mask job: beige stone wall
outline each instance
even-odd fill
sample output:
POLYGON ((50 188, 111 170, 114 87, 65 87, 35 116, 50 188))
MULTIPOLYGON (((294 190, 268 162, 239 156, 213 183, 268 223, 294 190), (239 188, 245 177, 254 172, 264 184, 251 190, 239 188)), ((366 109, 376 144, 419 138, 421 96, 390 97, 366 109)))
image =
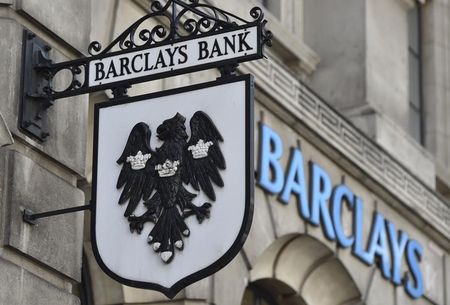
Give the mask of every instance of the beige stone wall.
POLYGON ((90 23, 90 1, 46 1, 44 6, 40 1, 24 0, 20 1, 0 1, 0 138, 0 181, 0 283, 0 304, 10 305, 41 304, 79 304, 79 285, 81 278, 83 231, 83 214, 79 213, 42 220, 38 226, 31 226, 22 222, 22 212, 25 208, 41 212, 86 204, 84 194, 77 186, 79 180, 84 180, 85 170, 88 110, 88 95, 59 100, 49 111, 49 127, 50 137, 45 143, 38 142, 27 136, 18 128, 18 120, 21 83, 22 45, 23 29, 29 29, 47 41, 52 48, 51 56, 56 62, 77 58, 86 50, 89 41, 90 23))
MULTIPOLYGON (((337 258, 337 263, 322 264, 315 281, 307 282, 304 277, 279 274, 280 279, 298 283, 291 288, 315 304, 327 304, 361 302, 368 304, 446 304, 444 300, 448 276, 445 262, 448 258, 450 220, 446 209, 438 226, 431 230, 424 231, 435 215, 425 221, 416 213, 410 213, 412 194, 402 197, 403 192, 393 195, 401 185, 409 185, 405 190, 406 194, 413 184, 420 195, 413 207, 423 206, 423 210, 428 210, 427 200, 433 200, 423 190, 424 184, 434 187, 435 167, 431 154, 417 145, 398 126, 405 126, 406 79, 401 82, 396 81, 405 75, 404 51, 396 44, 388 57, 381 47, 390 41, 395 44, 398 38, 404 39, 406 24, 387 36, 377 31, 380 24, 390 30, 398 17, 405 22, 408 4, 400 1, 337 4, 332 1, 307 1, 301 7, 306 12, 304 18, 314 20, 317 24, 310 30, 318 45, 301 39, 305 30, 301 25, 296 36, 292 36, 294 24, 268 16, 275 37, 275 45, 271 52, 271 60, 242 65, 242 72, 256 75, 258 104, 254 116, 261 118, 281 134, 286 147, 300 144, 306 157, 323 165, 332 175, 335 183, 345 174, 346 181, 366 202, 365 217, 371 218, 373 211, 381 211, 394 222, 422 241, 427 253, 422 266, 427 282, 425 298, 414 302, 405 294, 402 287, 396 288, 382 278, 378 269, 364 265, 347 251, 338 251, 335 245, 324 238, 320 228, 311 227, 298 217, 294 201, 285 207, 260 189, 256 189, 254 223, 249 237, 242 251, 230 265, 215 275, 185 289, 174 299, 173 304, 240 304, 245 288, 256 277, 252 273, 257 262, 270 247, 292 235, 304 234, 320 241, 326 254, 337 258), (299 79, 311 79, 317 91, 345 113, 371 138, 387 149, 378 151, 368 138, 356 133, 352 125, 347 125, 338 114, 326 110, 328 106, 310 96, 307 88, 302 87, 289 73, 297 73, 299 79), (329 275, 343 278, 342 282, 352 282, 356 286, 338 299, 329 298, 330 294, 318 295, 313 288, 329 275), (367 160, 346 150, 345 139, 350 139, 365 152, 374 151, 376 160, 386 166, 390 164, 398 171, 393 177, 402 177, 390 181, 391 173, 377 177, 369 154, 367 160), (387 100, 392 104, 394 99, 399 111, 389 112, 387 100), (401 160, 419 179, 406 172, 397 160, 401 160), (364 111, 367 102, 380 112, 364 111), (389 73, 390 63, 395 62, 397 74, 389 73), (303 109, 309 106, 313 115, 317 111, 317 121, 303 109), (375 48, 366 54, 367 40, 375 48), (392 26, 381 17, 387 13, 392 26), (316 15, 328 10, 329 16, 316 15), (317 67, 318 59, 316 52, 320 55, 321 62, 317 67), (340 101, 345 101, 349 105, 342 107, 340 101), (389 90, 385 90, 385 85, 394 86, 389 90), (341 40, 342 34, 349 39, 341 40), (357 110, 349 111, 355 105, 357 110)), ((91 40, 108 41, 123 30, 128 23, 145 13, 145 1, 127 2, 102 0, 96 3, 92 20, 101 20, 105 27, 98 27, 91 33, 91 40), (111 24, 114 31, 107 34, 111 24)), ((90 272, 95 277, 94 294, 96 304, 158 304, 168 300, 160 294, 119 285, 100 272, 93 258, 90 254, 90 272)), ((141 85, 131 91, 132 95, 214 79, 218 75, 215 70, 141 85)), ((254 2, 228 1, 211 1, 215 4, 244 17, 254 2)), ((285 9, 293 4, 285 0, 284 5, 287 20, 293 20, 294 12, 285 9)), ((107 96, 100 95, 90 100, 100 101, 107 96)), ((370 229, 368 222, 365 228, 366 235, 370 229)), ((287 162, 288 154, 283 157, 283 163, 287 162)), ((84 249, 89 254, 89 242, 84 249)), ((445 204, 441 201, 438 206, 442 208, 445 204)))
MULTIPOLYGON (((275 34, 274 45, 267 60, 241 65, 241 72, 255 74, 257 89, 256 121, 264 121, 281 134, 286 148, 300 145, 306 160, 314 160, 328 170, 335 184, 345 176, 346 182, 364 200, 366 217, 370 219, 373 211, 379 211, 423 245, 426 252, 421 267, 424 273, 425 297, 413 302, 400 287, 396 288, 382 277, 378 269, 364 265, 346 250, 338 250, 335 243, 326 240, 320 228, 313 227, 300 219, 293 199, 286 207, 257 187, 255 195, 255 215, 250 235, 243 249, 230 265, 216 274, 184 289, 170 304, 190 304, 240 305, 247 284, 270 275, 284 284, 263 283, 274 289, 299 298, 284 300, 290 304, 403 304, 427 304, 450 305, 450 206, 436 192, 436 175, 439 179, 437 190, 448 196, 449 191, 448 102, 448 0, 428 1, 424 11, 426 33, 424 42, 427 127, 426 149, 420 146, 406 134, 407 77, 405 51, 401 46, 405 40, 407 11, 412 1, 383 0, 349 1, 321 0, 283 0, 279 19, 268 13, 269 26, 275 34), (283 254, 283 263, 275 273, 270 257, 271 251, 290 239, 292 243, 283 254), (326 102, 319 98, 298 80, 307 81, 326 102)), ((26 207, 38 212, 85 204, 90 195, 93 105, 111 98, 110 91, 59 100, 49 111, 50 138, 42 144, 24 135, 17 127, 20 91, 22 33, 24 28, 29 28, 52 46, 52 59, 59 62, 85 55, 89 41, 97 40, 106 45, 134 21, 148 11, 147 1, 141 0, 0 0, 0 172, 0 305, 79 304, 82 250, 87 255, 95 305, 135 304, 168 304, 168 300, 160 293, 125 287, 112 280, 101 271, 93 257, 88 232, 89 215, 81 213, 41 220, 36 228, 21 222, 21 211, 26 207)), ((216 79, 218 71, 206 71, 133 86, 130 96, 216 79)), ((211 0, 214 4, 246 18, 256 0, 211 0)), ((287 163, 288 153, 281 162, 287 163)), ((366 235, 370 224, 365 223, 366 235)))

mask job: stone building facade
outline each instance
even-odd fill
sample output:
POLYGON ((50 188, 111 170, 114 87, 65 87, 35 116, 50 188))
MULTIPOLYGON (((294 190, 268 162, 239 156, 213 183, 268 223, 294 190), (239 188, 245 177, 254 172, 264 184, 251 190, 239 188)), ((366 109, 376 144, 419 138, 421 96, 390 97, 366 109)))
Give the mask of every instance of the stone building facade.
MULTIPOLYGON (((92 136, 93 106, 112 97, 108 91, 57 100, 48 112, 50 137, 41 144, 18 129, 19 104, 21 93, 22 42, 24 28, 30 30, 52 46, 51 57, 55 62, 84 57, 90 41, 97 40, 106 45, 133 22, 148 12, 149 0, 0 0, 0 223, 0 305, 39 305, 68 304, 99 305, 134 304, 211 304, 222 305, 285 304, 450 305, 450 126, 447 122, 450 115, 450 0, 264 0, 207 1, 244 18, 255 4, 265 6, 270 29, 274 32, 274 45, 268 54, 268 59, 242 64, 238 73, 252 73, 256 79, 255 112, 255 148, 260 147, 264 125, 281 144, 283 152, 274 158, 273 146, 264 151, 273 159, 264 165, 261 154, 255 157, 258 184, 255 189, 255 210, 252 228, 244 248, 231 264, 216 274, 186 288, 171 301, 159 293, 122 286, 100 271, 92 254, 89 231, 89 211, 40 220, 37 227, 22 222, 22 211, 26 208, 38 212, 82 205, 89 201, 92 175, 92 136), (318 203, 318 221, 301 213, 300 190, 288 189, 285 202, 280 194, 288 188, 270 189, 276 178, 273 174, 263 181, 266 166, 282 168, 285 185, 289 178, 289 170, 302 164, 304 179, 294 181, 300 189, 313 183, 313 172, 307 163, 318 165, 332 186, 345 185, 363 202, 360 227, 356 226, 356 204, 342 205, 339 226, 333 216, 330 195, 325 204, 318 203), (373 262, 362 259, 355 249, 357 231, 367 253, 374 239, 373 262), (393 246, 401 244, 403 233, 422 248, 402 244, 404 255, 395 256, 393 246), (293 151, 302 156, 293 168, 293 151), (327 226, 327 216, 332 218, 332 226, 327 226), (379 219, 382 226, 374 226, 379 219)), ((132 86, 128 93, 132 96, 213 80, 219 75, 217 71, 210 70, 132 86)))

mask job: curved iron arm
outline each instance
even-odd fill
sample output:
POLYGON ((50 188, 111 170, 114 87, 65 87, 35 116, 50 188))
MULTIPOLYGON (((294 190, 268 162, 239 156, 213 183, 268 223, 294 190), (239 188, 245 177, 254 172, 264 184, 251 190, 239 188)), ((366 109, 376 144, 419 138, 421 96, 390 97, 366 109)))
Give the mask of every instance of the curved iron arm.
POLYGON ((248 21, 231 13, 210 5, 199 3, 199 0, 187 0, 190 4, 186 3, 181 0, 167 0, 166 4, 162 5, 160 0, 153 1, 150 8, 151 12, 136 21, 103 50, 101 44, 97 41, 92 41, 88 48, 89 54, 93 56, 110 52, 115 46, 122 50, 127 50, 164 42, 175 42, 181 37, 186 38, 232 28, 242 25, 261 24, 263 29, 263 35, 265 38, 264 45, 271 46, 272 33, 265 28, 266 23, 262 9, 258 7, 251 8, 250 15, 254 20, 248 21), (158 18, 164 19, 169 23, 165 24, 158 24, 151 29, 145 28, 138 30, 145 21, 154 20, 158 18), (178 24, 187 33, 183 35, 178 29, 178 24), (176 7, 178 6, 183 7, 178 13, 176 7), (211 14, 201 11, 201 9, 205 9, 211 14), (186 16, 189 13, 194 15, 190 17, 186 16), (140 39, 140 45, 136 38, 140 39))
POLYGON ((150 6, 150 12, 136 21, 115 39, 104 50, 98 41, 92 41, 87 49, 91 57, 84 57, 76 60, 59 63, 53 63, 46 58, 34 68, 48 81, 40 88, 39 97, 48 99, 50 101, 61 98, 107 89, 112 89, 118 86, 103 86, 92 88, 88 86, 89 70, 89 62, 103 57, 110 53, 128 52, 137 49, 142 49, 162 44, 176 43, 182 40, 199 37, 217 32, 246 26, 257 25, 261 30, 261 48, 271 45, 273 34, 265 28, 267 22, 264 18, 264 14, 261 8, 257 7, 252 8, 249 13, 251 21, 246 20, 233 14, 213 6, 199 3, 199 0, 154 0, 150 6), (70 84, 62 90, 56 90, 52 81, 56 75, 63 71, 68 71, 72 77, 70 84), (149 20, 158 21, 156 25, 150 28, 146 24, 149 20))

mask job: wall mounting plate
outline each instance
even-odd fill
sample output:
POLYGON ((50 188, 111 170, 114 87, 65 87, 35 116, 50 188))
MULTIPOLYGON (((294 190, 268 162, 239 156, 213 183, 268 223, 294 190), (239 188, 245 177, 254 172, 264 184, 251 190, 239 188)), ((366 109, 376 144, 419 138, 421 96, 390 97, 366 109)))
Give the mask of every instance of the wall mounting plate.
POLYGON ((47 125, 47 121, 46 110, 53 105, 52 99, 44 92, 44 88, 49 86, 50 79, 45 72, 45 68, 51 65, 52 61, 49 58, 49 52, 51 48, 47 43, 28 30, 24 30, 23 44, 22 77, 22 83, 21 100, 19 116, 19 128, 28 135, 42 142, 49 136, 47 125))

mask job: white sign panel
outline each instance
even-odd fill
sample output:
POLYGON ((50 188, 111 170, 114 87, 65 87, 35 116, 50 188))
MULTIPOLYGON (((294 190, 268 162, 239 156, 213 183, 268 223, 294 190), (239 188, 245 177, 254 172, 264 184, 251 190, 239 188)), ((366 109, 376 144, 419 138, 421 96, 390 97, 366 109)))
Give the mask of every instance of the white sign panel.
POLYGON ((107 274, 126 285, 157 290, 171 297, 186 286, 217 271, 231 261, 242 247, 249 230, 252 217, 253 161, 252 100, 253 85, 251 76, 242 76, 229 79, 120 101, 97 104, 95 119, 95 141, 93 189, 92 241, 96 259, 107 274))
POLYGON ((220 62, 234 61, 237 62, 241 58, 251 58, 260 54, 260 46, 258 46, 258 26, 254 26, 219 34, 193 39, 176 43, 113 56, 100 59, 94 60, 89 63, 89 86, 96 86, 123 81, 131 79, 140 78, 192 68, 199 69, 203 66, 220 62))

